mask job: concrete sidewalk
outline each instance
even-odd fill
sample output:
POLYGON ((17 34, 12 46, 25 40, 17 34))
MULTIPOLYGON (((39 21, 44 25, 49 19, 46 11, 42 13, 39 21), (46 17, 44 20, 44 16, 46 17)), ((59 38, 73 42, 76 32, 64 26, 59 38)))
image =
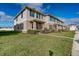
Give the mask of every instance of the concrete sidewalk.
POLYGON ((44 35, 56 37, 63 38, 74 39, 74 38, 69 37, 65 36, 61 36, 53 35, 44 34, 40 34, 40 35, 44 35))
POLYGON ((72 56, 79 56, 79 31, 76 31, 76 32, 73 42, 72 52, 72 56))

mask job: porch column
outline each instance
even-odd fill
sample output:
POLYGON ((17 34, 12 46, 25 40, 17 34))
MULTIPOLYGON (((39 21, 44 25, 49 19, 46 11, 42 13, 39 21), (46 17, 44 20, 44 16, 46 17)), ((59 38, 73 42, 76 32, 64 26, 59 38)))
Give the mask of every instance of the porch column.
POLYGON ((58 24, 56 29, 58 32, 59 28, 59 27, 58 24))
POLYGON ((33 30, 36 30, 36 22, 33 22, 33 30))
POLYGON ((45 24, 42 24, 42 30, 44 30, 45 24))

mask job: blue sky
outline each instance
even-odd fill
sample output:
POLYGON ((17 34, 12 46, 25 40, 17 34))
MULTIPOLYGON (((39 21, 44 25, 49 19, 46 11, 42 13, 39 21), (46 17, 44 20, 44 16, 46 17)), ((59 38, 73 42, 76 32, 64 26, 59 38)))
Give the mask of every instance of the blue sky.
POLYGON ((28 6, 33 8, 37 8, 35 9, 42 11, 44 13, 50 14, 59 18, 59 19, 64 21, 66 25, 67 24, 74 23, 78 24, 79 22, 79 4, 77 3, 69 3, 71 4, 65 3, 58 3, 60 4, 56 3, 43 3, 45 4, 41 3, 29 3, 31 4, 27 3, 22 4, 20 3, 0 3, 0 27, 12 27, 13 25, 13 19, 16 15, 24 6, 28 6))

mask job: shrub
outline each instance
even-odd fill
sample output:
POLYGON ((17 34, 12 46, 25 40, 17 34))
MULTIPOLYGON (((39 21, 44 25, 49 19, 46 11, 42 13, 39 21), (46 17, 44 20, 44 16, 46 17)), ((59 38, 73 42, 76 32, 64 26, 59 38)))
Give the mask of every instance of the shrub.
POLYGON ((28 30, 27 33, 30 34, 38 34, 39 32, 39 30, 28 30))
POLYGON ((42 33, 50 33, 52 31, 48 30, 50 29, 44 28, 44 30, 42 30, 42 33))

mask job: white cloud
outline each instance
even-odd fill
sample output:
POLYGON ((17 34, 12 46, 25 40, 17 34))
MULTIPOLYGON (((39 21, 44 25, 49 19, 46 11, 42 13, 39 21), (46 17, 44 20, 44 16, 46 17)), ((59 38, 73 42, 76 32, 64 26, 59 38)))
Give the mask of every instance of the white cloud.
POLYGON ((37 9, 38 10, 42 12, 47 13, 51 7, 49 4, 47 7, 43 7, 43 3, 22 3, 24 4, 20 4, 23 9, 25 6, 26 6, 37 9))
POLYGON ((72 23, 79 24, 79 18, 72 18, 70 19, 72 23))
POLYGON ((4 15, 6 14, 2 11, 0 11, 0 16, 4 15))
POLYGON ((76 14, 79 14, 79 12, 76 12, 76 14))
POLYGON ((67 20, 64 18, 59 17, 57 18, 65 22, 67 20))
POLYGON ((51 6, 49 4, 47 7, 43 7, 43 3, 31 3, 26 5, 32 8, 34 8, 42 12, 46 13, 50 11, 51 6))
POLYGON ((28 6, 38 8, 38 7, 42 7, 43 4, 41 3, 29 3, 28 6))
POLYGON ((7 16, 5 12, 1 11, 0 12, 0 21, 12 21, 13 17, 13 16, 8 15, 7 16))
POLYGON ((49 5, 46 7, 45 7, 42 11, 46 13, 50 11, 48 10, 52 7, 49 5))
POLYGON ((41 7, 43 7, 43 3, 30 3, 26 5, 32 8, 34 8, 42 12, 43 8, 41 7))
POLYGON ((26 6, 28 6, 32 8, 34 8, 38 10, 42 10, 43 4, 44 3, 23 3, 25 4, 20 4, 22 8, 26 6))
POLYGON ((66 25, 70 23, 68 19, 59 17, 57 18, 61 20, 65 23, 63 24, 67 24, 66 25))
POLYGON ((79 18, 69 18, 69 19, 57 17, 61 20, 64 21, 65 24, 79 24, 79 18))

